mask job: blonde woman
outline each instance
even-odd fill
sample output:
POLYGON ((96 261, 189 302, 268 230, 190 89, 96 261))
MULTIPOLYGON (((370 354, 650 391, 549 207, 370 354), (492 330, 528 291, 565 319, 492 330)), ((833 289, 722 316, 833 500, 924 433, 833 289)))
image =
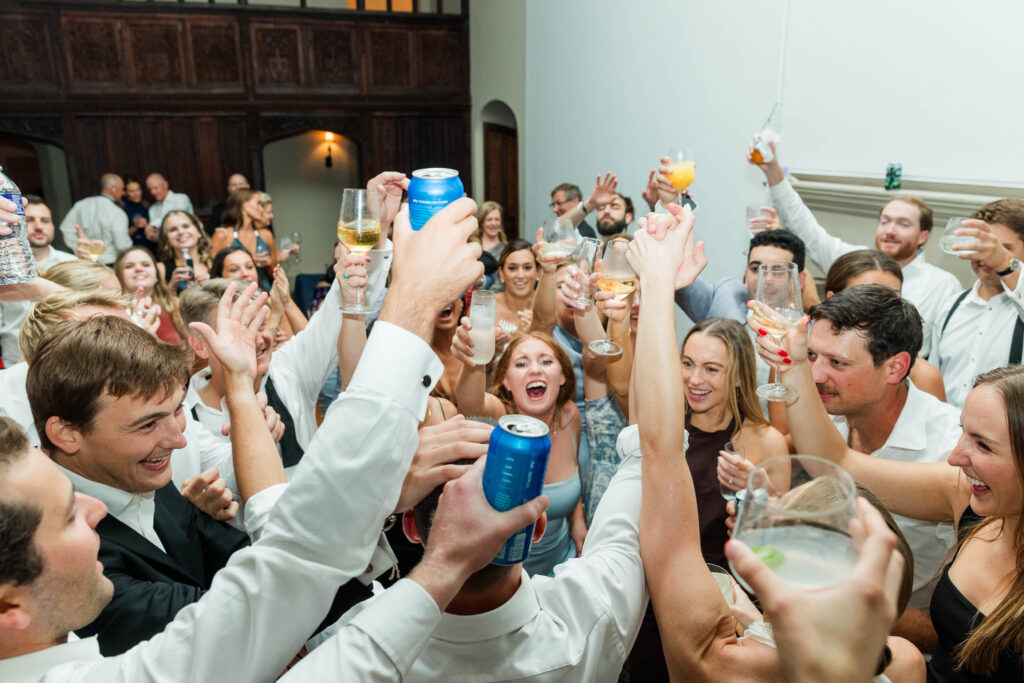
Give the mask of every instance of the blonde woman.
POLYGON ((495 201, 484 201, 477 212, 478 229, 473 239, 481 244, 483 250, 490 253, 495 259, 499 259, 504 248, 508 241, 503 226, 503 207, 495 201))
POLYGON ((158 233, 158 257, 160 261, 156 263, 160 281, 166 283, 170 294, 175 297, 180 291, 193 282, 200 285, 209 278, 212 261, 210 240, 197 217, 189 212, 174 210, 165 215, 158 233), (194 273, 189 271, 183 251, 188 248, 193 265, 194 273))

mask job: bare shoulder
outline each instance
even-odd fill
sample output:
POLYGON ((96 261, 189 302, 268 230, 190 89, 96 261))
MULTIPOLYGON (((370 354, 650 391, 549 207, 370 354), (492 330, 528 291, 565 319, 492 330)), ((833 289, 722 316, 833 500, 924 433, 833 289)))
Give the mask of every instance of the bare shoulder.
POLYGON ((789 453, 786 438, 779 430, 768 424, 757 424, 745 421, 741 430, 742 439, 747 449, 761 453, 766 457, 777 455, 783 455, 789 453))

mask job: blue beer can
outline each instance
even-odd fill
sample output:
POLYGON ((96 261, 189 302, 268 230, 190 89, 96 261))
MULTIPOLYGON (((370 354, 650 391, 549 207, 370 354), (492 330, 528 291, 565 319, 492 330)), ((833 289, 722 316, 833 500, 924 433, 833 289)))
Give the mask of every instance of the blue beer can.
POLYGON ((410 220, 413 230, 419 230, 439 211, 452 202, 464 196, 464 187, 456 170, 444 168, 427 168, 414 171, 408 189, 410 220))
MULTIPOLYGON (((483 489, 489 504, 498 511, 507 511, 540 495, 543 487, 551 444, 547 425, 542 421, 524 415, 506 415, 499 419, 498 425, 491 433, 483 478, 483 489)), ((507 540, 502 549, 491 563, 502 565, 511 565, 524 561, 529 555, 535 523, 531 523, 507 540)))

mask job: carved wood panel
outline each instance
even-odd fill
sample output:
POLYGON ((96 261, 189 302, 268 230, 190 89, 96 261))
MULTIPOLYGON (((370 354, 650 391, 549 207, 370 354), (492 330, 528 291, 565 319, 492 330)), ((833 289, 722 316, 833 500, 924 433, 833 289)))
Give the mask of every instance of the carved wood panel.
POLYGON ((344 88, 353 89, 358 87, 361 81, 359 70, 358 39, 357 34, 353 27, 335 28, 313 27, 307 30, 307 43, 309 51, 310 79, 311 84, 323 87, 344 88))
POLYGON ((415 169, 436 166, 457 169, 468 194, 471 191, 469 148, 465 118, 457 116, 437 117, 405 116, 380 116, 374 118, 372 124, 372 141, 377 168, 397 169, 408 173, 415 169))
POLYGON ((134 19, 127 21, 125 29, 130 60, 129 64, 133 83, 136 87, 153 88, 181 87, 186 85, 182 38, 183 28, 180 20, 154 21, 141 21, 134 19))
POLYGON ((370 89, 381 86, 407 88, 413 85, 412 71, 413 67, 411 59, 412 51, 411 44, 413 36, 412 32, 403 30, 371 30, 365 32, 369 67, 370 89))
POLYGON ((465 85, 467 80, 462 72, 465 63, 463 42, 459 32, 450 30, 440 31, 423 30, 417 33, 419 77, 418 86, 450 89, 465 85))
POLYGON ((54 63, 54 51, 53 38, 45 15, 5 12, 3 23, 3 37, 0 41, 0 82, 15 86, 25 86, 32 89, 55 89, 59 86, 54 63))
POLYGON ((128 84, 125 66, 123 43, 123 21, 113 16, 90 17, 67 13, 62 16, 64 46, 70 83, 73 90, 90 90, 103 86, 127 88, 128 84))
POLYGON ((264 87, 296 87, 303 84, 300 44, 300 32, 297 26, 283 26, 279 24, 269 24, 253 23, 252 28, 252 43, 253 67, 257 89, 264 87))
POLYGON ((201 87, 239 89, 244 86, 243 80, 239 30, 237 23, 231 20, 203 20, 192 18, 187 23, 189 43, 190 70, 193 75, 192 84, 201 87))

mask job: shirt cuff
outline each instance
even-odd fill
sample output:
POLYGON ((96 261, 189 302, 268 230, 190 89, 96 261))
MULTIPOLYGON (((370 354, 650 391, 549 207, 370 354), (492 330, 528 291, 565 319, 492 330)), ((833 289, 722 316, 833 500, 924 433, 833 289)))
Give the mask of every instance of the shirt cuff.
POLYGON ((421 422, 424 418, 430 393, 443 374, 444 365, 426 342, 418 336, 397 325, 378 320, 374 325, 348 388, 362 387, 390 396, 407 407, 421 422))
POLYGON ((286 482, 269 486, 251 496, 244 506, 244 523, 245 531, 253 542, 257 541, 271 511, 287 487, 286 482))
POLYGON ((407 672, 419 655, 433 630, 441 620, 441 612, 433 598, 420 586, 412 580, 402 579, 373 599, 372 603, 353 618, 350 624, 367 634, 389 657, 399 672, 407 672))

